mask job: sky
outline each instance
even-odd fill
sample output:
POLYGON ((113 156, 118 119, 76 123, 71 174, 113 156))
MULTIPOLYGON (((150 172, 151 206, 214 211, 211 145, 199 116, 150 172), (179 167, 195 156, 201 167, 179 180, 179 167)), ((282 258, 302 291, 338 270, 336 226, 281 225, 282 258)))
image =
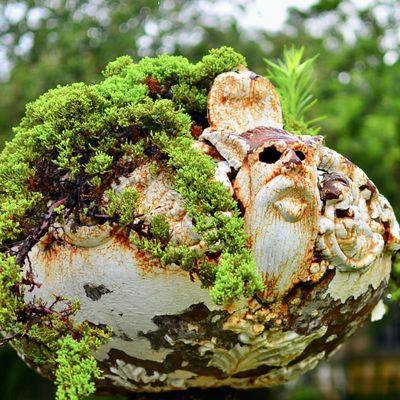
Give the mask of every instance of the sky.
POLYGON ((252 27, 263 28, 275 31, 280 29, 285 21, 287 14, 288 8, 295 6, 301 9, 304 9, 317 2, 314 0, 248 0, 249 6, 246 11, 245 17, 239 21, 243 26, 251 28, 252 27))
MULTIPOLYGON (((201 7, 204 12, 204 23, 211 17, 218 17, 221 21, 228 16, 234 16, 240 25, 247 29, 258 29, 270 31, 276 31, 282 28, 288 14, 288 8, 295 6, 301 9, 306 9, 317 2, 317 0, 245 0, 246 5, 243 13, 238 14, 238 10, 235 4, 238 0, 221 0, 217 1, 206 1, 202 2, 201 7)), ((8 8, 8 16, 17 21, 22 17, 24 10, 24 6, 13 5, 8 8)), ((0 46, 0 77, 5 77, 10 68, 3 50, 0 46)), ((345 35, 349 41, 356 40, 357 36, 353 28, 360 24, 360 21, 354 20, 345 30, 345 35)), ((313 22, 313 25, 309 27, 312 34, 318 35, 319 31, 323 30, 330 21, 321 20, 313 22)), ((15 51, 23 53, 31 44, 27 37, 20 45, 15 48, 15 51)), ((359 7, 364 7, 374 2, 374 0, 352 0, 352 4, 359 7)), ((393 53, 390 63, 397 60, 398 56, 393 53)), ((40 11, 32 17, 40 18, 40 11)), ((146 42, 142 44, 147 48, 146 42)), ((142 40, 145 41, 145 36, 142 40)))
POLYGON ((265 29, 269 31, 275 31, 280 29, 285 21, 289 7, 295 6, 301 9, 304 9, 317 2, 314 0, 246 0, 247 6, 244 13, 239 15, 237 10, 235 7, 235 0, 225 0, 227 1, 211 2, 205 2, 201 5, 206 15, 217 15, 221 17, 229 15, 237 16, 239 24, 246 28, 258 28, 265 29))
MULTIPOLYGON (((281 28, 285 21, 289 7, 295 6, 300 9, 305 9, 317 2, 316 0, 247 0, 248 4, 248 8, 246 10, 246 14, 239 21, 244 27, 249 28, 253 27, 275 31, 281 28)), ((376 0, 353 0, 352 3, 359 7, 364 7, 374 2, 376 0)))
MULTIPOLYGON (((237 9, 234 4, 236 0, 224 0, 216 2, 204 2, 202 6, 205 15, 222 16, 233 15, 237 17, 239 24, 246 28, 258 28, 265 29, 269 31, 275 31, 281 28, 285 21, 289 7, 294 6, 304 9, 316 2, 316 0, 247 0, 248 4, 243 14, 237 15, 237 9)), ((24 13, 24 6, 14 5, 8 9, 8 17, 16 22, 20 20, 24 13)), ((5 57, 0 48, 0 76, 4 76, 10 67, 5 57)), ((20 45, 21 49, 17 48, 16 51, 23 53, 26 48, 29 48, 30 44, 28 39, 20 45)), ((361 1, 369 1, 367 0, 358 0, 361 1)))

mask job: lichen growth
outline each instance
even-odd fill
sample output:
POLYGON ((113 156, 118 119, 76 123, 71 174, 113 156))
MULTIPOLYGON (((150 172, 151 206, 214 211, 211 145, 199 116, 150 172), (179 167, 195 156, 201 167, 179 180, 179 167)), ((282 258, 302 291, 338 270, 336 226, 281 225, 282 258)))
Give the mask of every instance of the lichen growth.
POLYGON ((24 292, 37 286, 29 269, 22 272, 31 248, 40 241, 55 220, 72 219, 78 224, 83 217, 97 223, 119 224, 131 232, 132 241, 166 265, 174 263, 200 279, 204 286, 211 287, 211 294, 217 303, 227 303, 262 289, 262 282, 252 261, 242 220, 235 201, 223 186, 214 180, 215 164, 212 158, 193 148, 194 139, 191 135, 193 125, 205 129, 207 93, 214 78, 221 73, 234 70, 245 64, 245 59, 230 48, 224 47, 212 51, 195 65, 182 57, 163 55, 156 58, 145 58, 134 64, 129 56, 120 57, 105 68, 103 81, 94 85, 80 83, 54 88, 26 107, 26 114, 15 131, 15 138, 8 143, 0 156, 0 238, 2 249, 0 268, 0 326, 9 340, 59 385, 57 398, 80 398, 95 390, 92 381, 101 377, 91 354, 111 333, 85 324, 74 324, 73 317, 80 306, 71 300, 56 298, 53 304, 46 304, 37 298, 28 304, 23 301, 24 292), (120 176, 126 176, 144 162, 170 170, 176 190, 180 193, 203 245, 195 248, 171 240, 167 223, 162 216, 155 216, 148 222, 137 211, 138 193, 131 187, 116 192, 111 186, 120 176))

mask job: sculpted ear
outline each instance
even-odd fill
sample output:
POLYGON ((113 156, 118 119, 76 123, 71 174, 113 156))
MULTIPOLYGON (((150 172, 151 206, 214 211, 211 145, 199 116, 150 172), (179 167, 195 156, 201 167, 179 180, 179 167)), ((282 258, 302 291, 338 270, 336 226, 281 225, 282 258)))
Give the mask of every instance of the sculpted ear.
POLYGON ((228 162, 229 166, 237 170, 241 167, 249 149, 249 143, 243 138, 238 134, 221 131, 217 130, 217 131, 216 131, 209 128, 205 129, 200 137, 200 140, 204 140, 210 142, 214 146, 224 159, 228 162))
POLYGON ((278 96, 274 86, 265 78, 247 70, 243 70, 239 72, 229 72, 218 75, 213 83, 208 96, 208 117, 211 129, 216 130, 232 132, 239 134, 248 130, 261 126, 265 127, 282 128, 282 114, 278 96))

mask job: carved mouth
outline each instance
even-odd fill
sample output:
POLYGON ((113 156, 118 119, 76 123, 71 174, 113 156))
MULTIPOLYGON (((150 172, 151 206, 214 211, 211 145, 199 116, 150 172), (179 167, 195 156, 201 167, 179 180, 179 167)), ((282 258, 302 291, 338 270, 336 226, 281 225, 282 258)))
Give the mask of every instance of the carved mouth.
POLYGON ((290 223, 297 223, 304 215, 308 207, 312 201, 313 195, 308 186, 301 181, 293 179, 293 177, 281 175, 271 180, 268 184, 269 190, 273 191, 270 200, 274 208, 284 220, 290 223))
POLYGON ((302 199, 293 197, 286 197, 275 202, 274 205, 285 220, 292 223, 299 221, 302 217, 307 207, 307 202, 302 199))

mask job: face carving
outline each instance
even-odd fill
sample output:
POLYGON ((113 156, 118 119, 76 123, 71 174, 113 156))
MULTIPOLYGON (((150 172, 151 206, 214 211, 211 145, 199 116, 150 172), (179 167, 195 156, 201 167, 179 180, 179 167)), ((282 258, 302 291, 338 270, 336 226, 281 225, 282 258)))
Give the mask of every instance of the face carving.
POLYGON ((230 178, 221 176, 221 171, 232 169, 238 172, 230 189, 240 204, 258 270, 265 278, 266 289, 262 296, 264 301, 279 301, 300 282, 317 282, 325 273, 327 268, 335 270, 335 277, 330 285, 335 293, 334 297, 343 300, 352 292, 357 296, 365 292, 371 283, 375 289, 382 280, 387 279, 390 269, 390 253, 400 248, 400 234, 393 210, 362 170, 334 151, 323 146, 321 137, 296 136, 282 130, 280 109, 276 111, 272 105, 262 118, 256 117, 253 108, 260 109, 260 98, 266 97, 262 104, 266 104, 268 99, 275 98, 275 93, 266 95, 260 86, 273 91, 268 84, 260 80, 254 88, 256 102, 246 100, 249 94, 243 82, 250 79, 245 73, 233 83, 231 74, 221 75, 214 83, 210 92, 209 111, 210 127, 203 132, 200 139, 211 144, 224 159, 215 177, 226 186, 230 178), (242 88, 244 102, 236 103, 242 88), (229 89, 233 94, 229 102, 229 89), (235 123, 239 115, 241 124, 235 123))
POLYGON ((265 278, 266 288, 264 295, 265 300, 272 300, 283 295, 306 274, 312 260, 314 243, 317 235, 317 220, 319 215, 316 164, 316 153, 321 138, 299 138, 280 130, 267 128, 257 128, 240 135, 248 142, 249 152, 234 182, 235 195, 243 205, 245 225, 249 233, 255 259, 259 270, 265 278))

